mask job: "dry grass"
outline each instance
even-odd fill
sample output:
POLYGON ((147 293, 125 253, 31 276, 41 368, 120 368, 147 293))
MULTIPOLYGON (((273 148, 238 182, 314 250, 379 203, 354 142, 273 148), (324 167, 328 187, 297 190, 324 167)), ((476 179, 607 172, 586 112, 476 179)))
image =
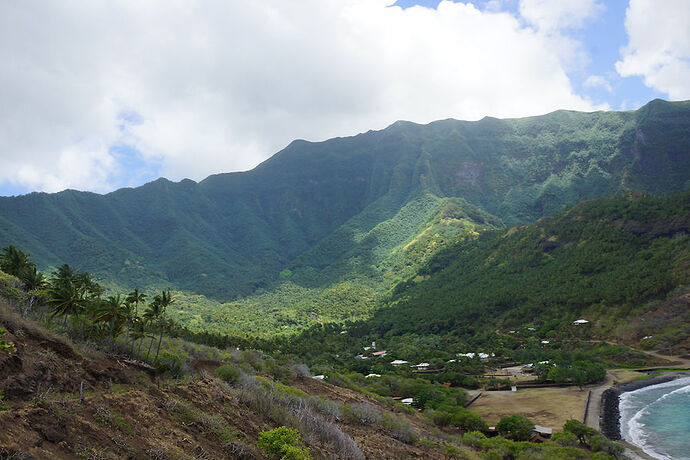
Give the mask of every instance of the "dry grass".
POLYGON ((520 390, 516 392, 505 391, 491 392, 485 392, 469 409, 483 417, 489 425, 495 425, 504 416, 519 414, 526 416, 536 424, 552 428, 560 431, 565 422, 570 419, 582 420, 586 398, 588 394, 587 390, 581 391, 575 387, 567 387, 565 388, 545 388, 520 390))
POLYGON ((608 372, 613 375, 616 382, 623 383, 631 382, 647 375, 646 373, 625 369, 613 369, 608 372))
POLYGON ((36 322, 29 319, 23 318, 7 304, 4 300, 0 300, 0 324, 3 324, 10 333, 20 336, 27 334, 37 340, 45 340, 61 344, 76 353, 74 345, 67 337, 60 335, 42 326, 36 322))

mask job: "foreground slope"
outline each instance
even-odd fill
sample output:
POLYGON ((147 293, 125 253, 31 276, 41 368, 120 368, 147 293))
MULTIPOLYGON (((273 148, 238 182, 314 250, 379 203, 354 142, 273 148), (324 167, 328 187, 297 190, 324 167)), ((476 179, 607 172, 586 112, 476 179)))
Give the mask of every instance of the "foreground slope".
MULTIPOLYGON (((631 190, 656 193, 683 190, 690 175, 690 103, 655 100, 636 111, 583 113, 560 111, 545 116, 511 120, 485 119, 473 123, 446 119, 423 126, 401 121, 384 130, 316 143, 296 141, 250 172, 214 175, 198 183, 188 180, 176 183, 161 179, 134 189, 123 189, 106 195, 69 191, 53 194, 36 193, 12 198, 0 198, 0 246, 13 244, 32 254, 42 268, 66 262, 125 286, 142 285, 170 286, 226 300, 270 286, 287 267, 306 274, 299 283, 318 283, 323 268, 352 258, 353 251, 364 257, 379 250, 378 241, 358 239, 394 217, 416 200, 422 203, 421 213, 428 216, 436 204, 422 198, 431 195, 439 199, 457 197, 508 224, 526 223, 561 210, 581 200, 631 190), (336 246, 324 243, 330 238, 340 243, 336 246)), ((395 231, 395 244, 414 237, 419 228, 410 224, 393 229, 378 227, 385 240, 395 231)), ((329 282, 341 275, 325 269, 329 282)))

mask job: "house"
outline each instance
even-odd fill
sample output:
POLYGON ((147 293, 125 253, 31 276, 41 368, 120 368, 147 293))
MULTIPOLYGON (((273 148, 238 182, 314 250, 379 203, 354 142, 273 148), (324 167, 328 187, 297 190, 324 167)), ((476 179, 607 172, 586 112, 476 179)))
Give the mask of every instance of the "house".
POLYGON ((533 430, 532 430, 535 434, 547 439, 552 437, 553 431, 551 428, 535 425, 533 430))
POLYGON ((387 352, 384 350, 382 351, 372 353, 373 356, 376 357, 382 357, 386 356, 387 352))
POLYGON ((362 348, 366 351, 367 351, 371 349, 371 347, 367 346, 366 346, 362 348))
POLYGON ((410 362, 403 360, 395 360, 390 363, 390 364, 394 366, 405 365, 403 364, 407 364, 410 362))
POLYGON ((589 323, 589 321, 584 319, 578 319, 573 322, 574 325, 581 325, 589 323))
POLYGON ((370 359, 370 357, 361 355, 357 355, 357 357, 356 358, 364 360, 369 359, 370 359))
POLYGON ((339 333, 341 334, 346 334, 349 332, 346 330, 344 330, 339 333))
POLYGON ((371 373, 367 375, 364 377, 366 378, 381 377, 381 375, 379 374, 371 373))
POLYGON ((404 404, 408 405, 412 405, 413 401, 413 398, 409 397, 407 398, 401 399, 400 401, 404 404))
POLYGON ((415 367, 420 370, 424 370, 428 369, 430 364, 428 363, 424 362, 413 366, 410 367, 415 367))
POLYGON ((314 379, 321 380, 323 380, 325 379, 325 375, 316 375, 311 377, 314 379))
POLYGON ((543 340, 542 339, 541 344, 548 344, 551 342, 548 340, 543 340))

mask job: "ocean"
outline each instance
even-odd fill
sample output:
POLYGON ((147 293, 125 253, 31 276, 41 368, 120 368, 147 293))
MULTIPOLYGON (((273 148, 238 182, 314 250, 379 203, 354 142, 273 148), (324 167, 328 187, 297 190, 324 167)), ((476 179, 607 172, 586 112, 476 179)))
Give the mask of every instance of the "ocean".
POLYGON ((620 394, 621 435, 624 439, 640 447, 650 455, 656 458, 666 460, 690 460, 690 377, 687 377, 656 385, 645 387, 635 391, 620 394))

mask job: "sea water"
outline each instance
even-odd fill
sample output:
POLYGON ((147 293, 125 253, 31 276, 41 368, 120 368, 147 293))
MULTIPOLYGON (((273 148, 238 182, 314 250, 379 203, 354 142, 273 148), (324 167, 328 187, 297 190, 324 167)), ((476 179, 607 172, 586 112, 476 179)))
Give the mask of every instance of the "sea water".
POLYGON ((624 439, 640 447, 651 456, 659 459, 690 460, 690 377, 642 388, 638 390, 620 394, 621 434, 624 439))

